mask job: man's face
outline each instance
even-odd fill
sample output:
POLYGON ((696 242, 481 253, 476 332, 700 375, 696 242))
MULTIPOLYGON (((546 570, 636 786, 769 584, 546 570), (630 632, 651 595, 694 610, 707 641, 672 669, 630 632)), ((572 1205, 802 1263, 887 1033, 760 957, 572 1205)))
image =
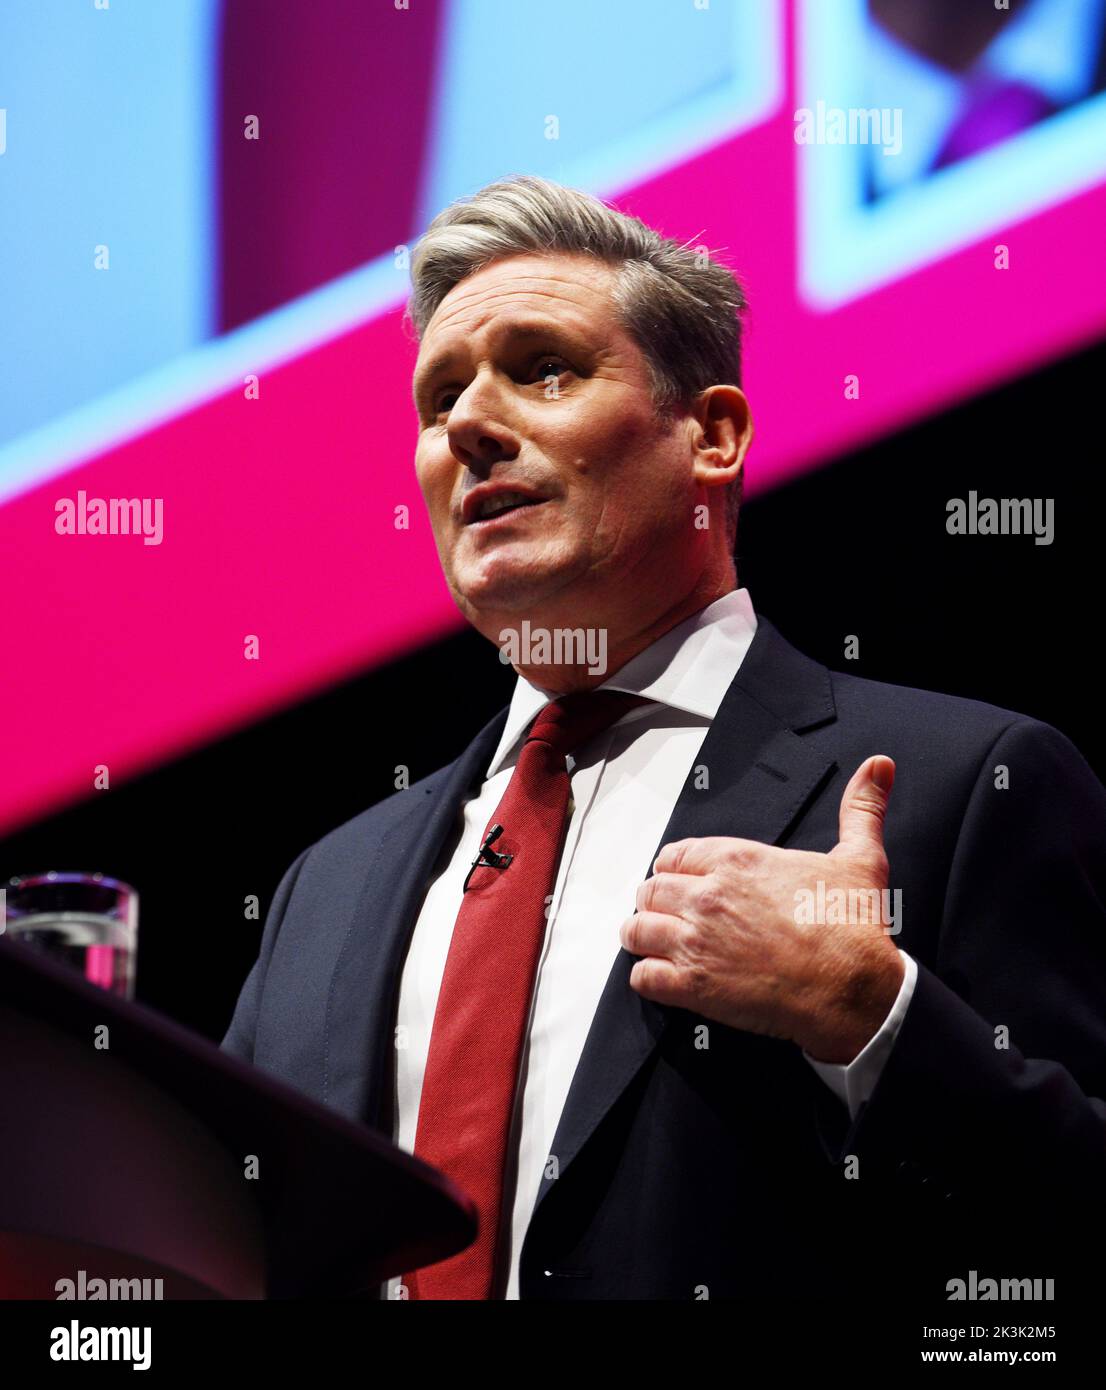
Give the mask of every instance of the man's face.
POLYGON ((663 423, 655 415, 645 357, 620 323, 611 297, 612 270, 587 256, 523 254, 493 263, 463 280, 443 299, 423 334, 413 381, 420 428, 415 463, 447 582, 464 616, 494 641, 502 621, 587 621, 587 613, 621 612, 662 583, 672 588, 703 537, 690 523, 695 500, 703 496, 692 475, 694 421, 686 417, 663 423), (478 485, 516 486, 543 501, 482 520, 467 517, 464 500, 478 485))

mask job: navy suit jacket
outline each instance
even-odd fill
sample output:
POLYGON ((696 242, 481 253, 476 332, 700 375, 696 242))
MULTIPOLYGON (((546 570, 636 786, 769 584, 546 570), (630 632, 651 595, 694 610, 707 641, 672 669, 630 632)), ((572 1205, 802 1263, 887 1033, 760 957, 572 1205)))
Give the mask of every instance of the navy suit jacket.
MULTIPOLYGON (((690 773, 661 840, 723 834, 824 853, 837 843, 839 799, 854 770, 872 753, 890 754, 898 767, 885 827, 891 886, 902 890, 899 944, 919 962, 915 994, 877 1088, 854 1120, 791 1042, 742 1032, 641 998, 627 984, 634 956, 618 951, 555 1133, 556 1176, 544 1177, 520 1256, 520 1297, 553 1299, 946 1298, 946 1281, 969 1276, 1055 1278, 1060 1294, 1092 1292, 1106 1186, 1106 1059, 1106 791, 1071 743, 1052 726, 992 705, 838 674, 799 653, 763 618, 695 761, 709 766, 709 788, 697 789, 690 773)), ((395 1011, 403 961, 428 884, 458 840, 462 803, 478 788, 506 721, 503 709, 455 761, 346 823, 303 852, 281 880, 223 1046, 325 1103, 391 1135, 395 1011)))

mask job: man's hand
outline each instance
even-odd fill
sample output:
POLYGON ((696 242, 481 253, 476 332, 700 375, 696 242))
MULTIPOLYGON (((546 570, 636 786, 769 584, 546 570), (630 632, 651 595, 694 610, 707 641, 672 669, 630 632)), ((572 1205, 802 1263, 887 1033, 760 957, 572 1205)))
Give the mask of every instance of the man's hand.
POLYGON ((633 965, 629 983, 639 994, 655 1002, 686 1009, 738 1029, 790 1039, 819 1061, 850 1063, 881 1026, 902 984, 904 965, 879 908, 886 900, 889 871, 882 830, 896 765, 890 758, 876 754, 859 767, 844 791, 839 811, 839 843, 827 854, 779 848, 750 840, 726 837, 692 838, 664 845, 654 864, 654 875, 637 888, 637 912, 623 923, 619 937, 626 951, 644 958, 633 965), (809 904, 849 903, 848 921, 843 924, 829 911, 829 923, 810 922, 809 904), (874 915, 865 911, 869 902, 878 904, 874 915))

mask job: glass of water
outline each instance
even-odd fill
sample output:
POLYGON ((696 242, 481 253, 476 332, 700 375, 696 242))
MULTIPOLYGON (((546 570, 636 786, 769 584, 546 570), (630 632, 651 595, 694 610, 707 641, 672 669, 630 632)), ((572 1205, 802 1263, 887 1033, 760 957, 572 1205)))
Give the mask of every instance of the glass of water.
POLYGON ((45 954, 73 965, 91 982, 128 999, 133 999, 138 925, 138 894, 132 886, 99 873, 54 872, 10 878, 0 896, 6 900, 6 915, 0 926, 7 936, 45 954))

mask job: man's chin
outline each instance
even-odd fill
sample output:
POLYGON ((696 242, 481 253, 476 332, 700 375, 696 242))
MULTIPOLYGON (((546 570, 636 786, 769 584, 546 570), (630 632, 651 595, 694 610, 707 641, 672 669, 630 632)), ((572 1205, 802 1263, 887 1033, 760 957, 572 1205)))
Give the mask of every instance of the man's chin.
POLYGON ((531 569, 520 567, 514 574, 504 570, 493 578, 487 577, 454 588, 455 601, 469 622, 484 631, 507 621, 537 620, 543 608, 562 594, 565 581, 563 573, 536 573, 531 569))
POLYGON ((536 553, 537 549, 515 545, 497 547, 496 551, 471 560, 454 572, 451 586, 463 611, 491 611, 523 615, 537 603, 560 592, 571 580, 573 567, 570 558, 562 554, 536 553))

